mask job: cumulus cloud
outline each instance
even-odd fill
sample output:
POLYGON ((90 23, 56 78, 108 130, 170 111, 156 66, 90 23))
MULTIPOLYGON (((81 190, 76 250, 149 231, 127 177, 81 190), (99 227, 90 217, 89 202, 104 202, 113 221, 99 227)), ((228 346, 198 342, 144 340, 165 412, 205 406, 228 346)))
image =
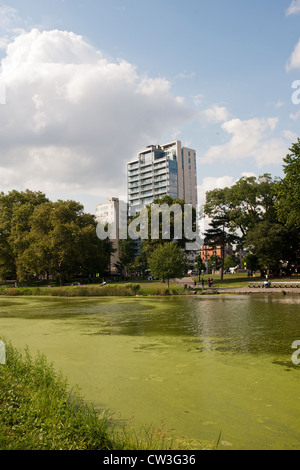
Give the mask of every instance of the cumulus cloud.
POLYGON ((36 188, 49 191, 88 191, 98 196, 109 196, 125 189, 125 164, 142 148, 150 142, 157 142, 164 133, 173 131, 182 123, 193 116, 193 111, 185 104, 183 99, 173 95, 168 80, 138 74, 135 66, 125 61, 110 60, 79 36, 70 32, 54 30, 41 32, 37 28, 19 34, 7 44, 6 55, 2 62, 2 76, 6 89, 6 105, 0 107, 0 135, 1 143, 0 166, 0 184, 2 189, 19 186, 36 188))
POLYGON ((291 113, 289 116, 291 119, 295 121, 299 119, 300 117, 300 109, 299 111, 295 113, 291 113))
POLYGON ((300 68, 300 40, 299 40, 286 66, 286 70, 289 71, 300 68))
POLYGON ((224 107, 216 105, 213 105, 213 106, 199 113, 201 122, 205 124, 214 124, 226 121, 229 119, 230 115, 227 109, 224 107))
POLYGON ((286 12, 286 13, 288 16, 293 14, 297 14, 300 13, 300 0, 293 0, 286 12))
POLYGON ((221 127, 228 135, 230 139, 227 143, 210 147, 201 161, 206 163, 219 161, 222 162, 236 161, 244 159, 252 159, 259 168, 273 164, 277 164, 281 162, 283 157, 286 153, 287 147, 286 142, 282 139, 273 137, 273 133, 278 123, 278 118, 272 118, 264 119, 254 118, 252 119, 243 121, 239 119, 234 119, 224 122, 221 127))
POLYGON ((0 50, 5 50, 11 38, 17 34, 23 31, 20 27, 23 23, 21 19, 18 14, 18 12, 15 8, 8 6, 4 5, 0 7, 0 50))
POLYGON ((234 183, 234 178, 231 176, 225 175, 227 176, 217 177, 212 177, 214 176, 202 178, 203 179, 200 185, 198 185, 198 200, 200 205, 205 204, 206 198, 206 193, 214 189, 221 189, 232 186, 234 183))

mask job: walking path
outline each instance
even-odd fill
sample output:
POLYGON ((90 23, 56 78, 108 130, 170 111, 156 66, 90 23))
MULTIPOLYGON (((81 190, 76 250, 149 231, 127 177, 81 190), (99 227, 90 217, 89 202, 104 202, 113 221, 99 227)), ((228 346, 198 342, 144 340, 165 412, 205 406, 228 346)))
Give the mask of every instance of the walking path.
MULTIPOLYGON (((251 293, 260 294, 277 294, 283 292, 287 293, 291 293, 300 295, 300 287, 283 287, 255 288, 251 287, 231 288, 221 288, 216 285, 211 288, 207 287, 207 280, 204 287, 204 293, 225 294, 253 294, 251 293)), ((186 286, 192 289, 202 289, 202 284, 197 283, 195 287, 194 280, 190 277, 186 277, 181 279, 173 279, 174 283, 180 286, 186 286)))

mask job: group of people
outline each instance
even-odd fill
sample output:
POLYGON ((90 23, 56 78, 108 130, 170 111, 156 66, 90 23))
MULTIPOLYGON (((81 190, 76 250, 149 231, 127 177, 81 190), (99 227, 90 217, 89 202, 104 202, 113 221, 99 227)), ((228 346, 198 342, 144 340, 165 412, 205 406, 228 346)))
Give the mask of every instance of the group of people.
MULTIPOLYGON (((208 278, 207 283, 208 281, 208 287, 212 287, 213 285, 213 278, 208 278)), ((202 278, 201 283, 203 289, 205 285, 205 280, 202 278)), ((194 281, 194 285, 196 288, 197 283, 198 282, 194 281)))

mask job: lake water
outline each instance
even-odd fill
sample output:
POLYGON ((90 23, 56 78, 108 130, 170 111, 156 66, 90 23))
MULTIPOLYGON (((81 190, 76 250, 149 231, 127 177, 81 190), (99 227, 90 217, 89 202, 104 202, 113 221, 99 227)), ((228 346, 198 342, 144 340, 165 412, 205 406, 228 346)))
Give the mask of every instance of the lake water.
POLYGON ((216 441, 221 431, 221 449, 300 449, 300 367, 292 363, 293 342, 300 339, 300 297, 294 296, 255 295, 249 296, 181 297, 161 298, 29 298, 24 297, 0 298, 0 335, 10 341, 15 347, 23 349, 27 344, 34 355, 39 350, 67 377, 70 385, 79 384, 82 397, 102 408, 109 409, 117 418, 130 419, 136 428, 148 425, 161 426, 171 434, 191 442, 196 449, 197 441, 216 441))

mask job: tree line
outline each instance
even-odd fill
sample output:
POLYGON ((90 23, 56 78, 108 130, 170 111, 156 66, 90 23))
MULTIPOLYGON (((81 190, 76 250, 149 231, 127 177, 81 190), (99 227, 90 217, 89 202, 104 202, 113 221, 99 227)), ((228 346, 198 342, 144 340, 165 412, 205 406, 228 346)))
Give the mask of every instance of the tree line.
POLYGON ((69 279, 77 276, 88 277, 97 273, 101 276, 105 274, 108 268, 112 251, 112 244, 108 240, 104 241, 99 240, 96 234, 96 222, 93 215, 85 213, 81 204, 72 200, 52 202, 42 193, 27 190, 23 192, 14 190, 6 194, 0 192, 0 278, 21 282, 42 277, 46 279, 53 278, 63 284, 69 279))
POLYGON ((213 247, 218 246, 222 248, 222 273, 224 265, 224 254, 226 244, 235 244, 237 249, 246 250, 247 254, 243 260, 250 271, 257 271, 278 274, 283 269, 290 273, 299 266, 300 255, 300 140, 299 137, 297 143, 293 144, 288 155, 284 159, 283 169, 284 177, 273 179, 268 173, 258 177, 243 177, 231 187, 209 191, 206 196, 205 213, 212 220, 206 234, 206 242, 213 247))
MULTIPOLYGON (((273 179, 268 173, 258 177, 244 177, 240 179, 232 186, 207 192, 204 213, 210 223, 204 235, 206 244, 212 248, 221 247, 221 257, 212 257, 211 263, 221 270, 221 278, 225 269, 231 264, 239 261, 235 254, 225 257, 226 245, 235 246, 236 252, 241 251, 246 253, 243 259, 243 265, 250 271, 258 271, 279 274, 282 269, 289 273, 296 270, 300 263, 300 138, 292 145, 289 153, 284 159, 283 169, 284 177, 273 179)), ((143 240, 140 245, 140 254, 135 258, 133 242, 129 240, 121 240, 120 245, 120 255, 119 268, 129 272, 136 272, 144 275, 150 269, 156 277, 167 279, 183 275, 188 270, 188 262, 184 252, 185 239, 169 241, 163 240, 162 229, 158 240, 143 240), (165 270, 165 266, 169 266, 167 274, 165 270), (180 262, 177 253, 181 253, 180 262), (167 246, 172 243, 172 250, 167 246)), ((155 200, 154 204, 181 204, 184 208, 184 201, 175 200, 167 196, 163 198, 155 200)), ((195 259, 195 266, 199 271, 205 268, 203 261, 199 255, 195 259)), ((148 207, 149 219, 149 226, 151 226, 150 213, 150 207, 148 207)), ((171 232, 175 220, 171 218, 171 232)), ((194 224, 196 219, 194 213, 194 224)))
MULTIPOLYGON (((43 193, 30 191, 19 192, 15 190, 5 194, 0 192, 0 278, 21 281, 40 277, 57 279, 62 284, 73 276, 105 275, 109 268, 111 255, 114 251, 111 241, 98 239, 96 232, 97 224, 93 215, 85 213, 81 204, 72 200, 52 202, 43 193)), ((255 271, 259 270, 278 274, 283 267, 289 272, 298 268, 300 261, 300 138, 291 146, 290 152, 284 159, 283 167, 284 177, 273 179, 268 173, 258 177, 243 177, 230 187, 208 191, 203 213, 210 219, 210 224, 205 234, 205 243, 211 247, 221 247, 220 267, 223 276, 225 261, 225 248, 227 244, 234 245, 237 250, 245 250, 247 254, 243 260, 248 270, 255 271)), ((187 241, 184 237, 176 241, 172 235, 174 231, 175 215, 171 213, 170 223, 171 227, 170 240, 164 240, 162 223, 159 228, 159 238, 140 241, 138 257, 136 254, 134 241, 130 239, 119 241, 119 261, 117 265, 120 272, 131 273, 138 273, 144 276, 151 271, 154 276, 167 281, 175 277, 182 277, 187 271, 189 264, 184 248, 187 241)), ((184 219, 184 201, 166 196, 153 202, 159 205, 166 204, 170 206, 177 204, 182 205, 181 215, 184 219)), ((200 270, 204 268, 203 262, 198 254, 195 260, 195 265, 200 270)), ((196 225, 196 211, 193 211, 193 230, 196 225)), ((151 211, 148 205, 149 229, 151 226, 151 211)))

